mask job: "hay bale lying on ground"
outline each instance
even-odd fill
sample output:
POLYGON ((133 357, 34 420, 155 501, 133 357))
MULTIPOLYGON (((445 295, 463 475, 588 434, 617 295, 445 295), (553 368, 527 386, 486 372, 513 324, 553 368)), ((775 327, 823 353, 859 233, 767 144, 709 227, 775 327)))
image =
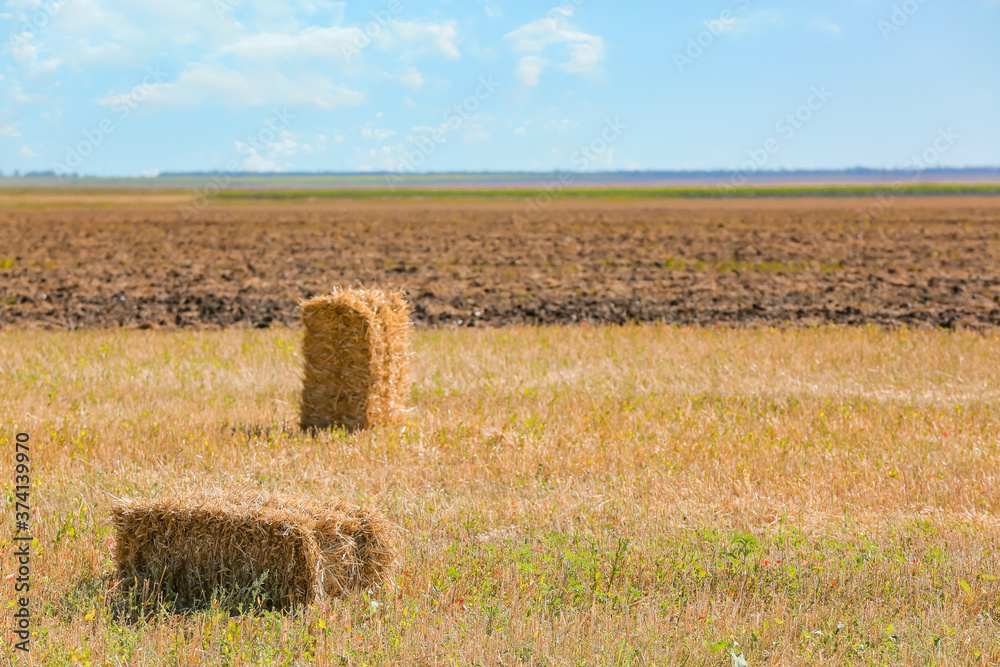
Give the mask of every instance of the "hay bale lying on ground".
POLYGON ((386 292, 376 289, 341 290, 302 302, 302 320, 305 330, 303 349, 304 371, 300 421, 303 428, 323 428, 334 426, 365 428, 375 423, 393 420, 404 411, 410 387, 409 366, 409 306, 401 292, 386 292))
POLYGON ((144 603, 158 598, 173 601, 178 610, 205 605, 215 596, 231 603, 280 609, 308 603, 324 593, 335 597, 384 583, 396 554, 389 521, 379 512, 337 500, 320 503, 299 496, 271 495, 250 492, 224 493, 207 492, 172 496, 155 500, 120 500, 112 507, 111 518, 116 531, 114 558, 119 581, 124 588, 141 593, 144 603))
POLYGON ((395 546, 390 534, 388 522, 382 514, 374 510, 354 505, 338 500, 332 500, 325 503, 307 506, 310 517, 310 524, 324 558, 323 563, 323 584, 326 594, 335 597, 383 583, 396 555, 395 546))

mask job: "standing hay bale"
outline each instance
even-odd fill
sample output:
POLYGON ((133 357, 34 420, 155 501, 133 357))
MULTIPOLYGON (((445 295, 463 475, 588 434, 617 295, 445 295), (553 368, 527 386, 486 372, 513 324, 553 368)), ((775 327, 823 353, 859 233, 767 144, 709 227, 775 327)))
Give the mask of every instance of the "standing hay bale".
POLYGON ((305 329, 303 348, 304 370, 300 423, 303 428, 324 428, 340 425, 354 430, 395 419, 405 410, 410 387, 409 360, 409 306, 401 292, 386 292, 376 289, 351 289, 338 291, 302 302, 302 319, 305 329))
POLYGON ((206 606, 213 598, 228 606, 261 606, 278 610, 306 604, 322 594, 342 595, 384 583, 396 554, 390 524, 380 513, 336 500, 320 503, 299 496, 267 495, 251 492, 209 493, 170 496, 157 500, 121 500, 113 506, 111 514, 116 533, 114 556, 118 579, 124 589, 141 592, 143 605, 156 600, 172 601, 178 609, 206 606))

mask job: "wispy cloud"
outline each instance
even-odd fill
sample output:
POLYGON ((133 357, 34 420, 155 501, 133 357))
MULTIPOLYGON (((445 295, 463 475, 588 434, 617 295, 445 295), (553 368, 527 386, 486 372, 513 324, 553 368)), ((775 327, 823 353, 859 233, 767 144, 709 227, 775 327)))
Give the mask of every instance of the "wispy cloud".
POLYGON ((779 12, 772 10, 760 10, 741 17, 736 17, 713 19, 707 22, 705 26, 718 33, 740 34, 759 31, 771 28, 784 26, 784 19, 779 12))
POLYGON ((368 122, 361 132, 362 137, 375 140, 381 142, 395 134, 394 130, 376 128, 373 122, 368 122))
POLYGON ((423 87, 424 81, 423 77, 416 67, 411 66, 406 69, 402 75, 398 77, 398 81, 411 89, 418 90, 423 87))
POLYGON ((450 59, 458 59, 461 55, 457 45, 458 36, 457 27, 457 21, 451 20, 439 23, 415 21, 398 21, 394 20, 390 24, 391 35, 383 43, 385 47, 390 48, 394 47, 403 50, 403 58, 413 58, 416 54, 429 52, 441 54, 450 59))
MULTIPOLYGON (((218 63, 197 63, 189 65, 173 83, 143 84, 142 109, 148 113, 168 108, 180 109, 196 107, 207 100, 217 100, 231 106, 244 107, 278 104, 294 107, 311 105, 326 111, 360 105, 365 99, 363 94, 335 84, 326 76, 306 72, 291 78, 280 72, 261 70, 245 72, 235 70, 218 63)), ((135 90, 102 98, 98 104, 114 107, 137 98, 135 90)))
POLYGON ((352 57, 357 44, 362 43, 367 38, 359 28, 327 27, 310 27, 294 33, 262 33, 246 36, 220 48, 219 53, 232 54, 245 59, 265 62, 291 58, 332 58, 346 62, 352 57))
POLYGON ((545 130, 552 131, 559 133, 565 132, 580 126, 578 123, 567 118, 563 118, 561 119, 549 121, 545 126, 545 130))
MULTIPOLYGON (((326 150, 327 136, 318 134, 312 143, 306 143, 302 141, 304 133, 294 133, 288 130, 281 130, 276 132, 273 140, 262 144, 245 143, 240 141, 234 142, 234 147, 238 153, 245 156, 241 161, 240 168, 245 171, 258 172, 278 172, 287 170, 291 165, 286 159, 302 153, 309 154, 321 153, 326 150)), ((338 144, 343 137, 335 136, 338 144)))
POLYGON ((546 65, 551 64, 548 60, 539 56, 532 55, 522 57, 518 62, 516 69, 517 76, 522 83, 527 86, 537 86, 542 72, 546 65))
POLYGON ((529 53, 519 59, 516 72, 523 85, 537 86, 542 71, 553 62, 541 55, 552 45, 565 45, 568 59, 555 64, 557 68, 568 73, 591 75, 598 73, 605 56, 603 39, 599 36, 588 34, 567 21, 574 11, 570 6, 552 9, 548 16, 523 25, 504 36, 512 43, 513 51, 529 53))

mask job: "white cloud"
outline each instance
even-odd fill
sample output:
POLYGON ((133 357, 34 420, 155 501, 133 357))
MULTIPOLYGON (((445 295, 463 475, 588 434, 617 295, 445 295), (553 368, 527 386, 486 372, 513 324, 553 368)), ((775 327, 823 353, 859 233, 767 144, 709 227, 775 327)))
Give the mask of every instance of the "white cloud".
POLYGON ((309 27, 294 34, 280 33, 262 33, 244 37, 231 44, 221 47, 219 52, 235 55, 246 59, 269 62, 285 58, 333 58, 347 62, 356 52, 358 45, 365 44, 368 37, 358 28, 347 28, 334 26, 329 28, 309 27))
POLYGON ((375 128, 373 123, 369 122, 361 131, 362 136, 365 138, 374 139, 380 142, 395 134, 393 130, 375 128))
POLYGON ((141 170, 140 174, 142 177, 153 178, 157 177, 160 173, 159 170, 154 168, 155 169, 149 169, 141 170))
POLYGON ((597 46, 591 43, 573 43, 568 45, 571 58, 568 62, 562 63, 558 66, 561 70, 569 73, 588 74, 599 70, 600 64, 604 57, 603 47, 599 42, 597 46))
POLYGON ((85 45, 80 47, 75 53, 74 62, 85 62, 88 64, 112 64, 126 62, 129 58, 129 51, 122 44, 108 41, 97 45, 85 45))
POLYGON ((31 33, 23 33, 19 38, 13 38, 8 42, 7 47, 13 58, 16 64, 22 67, 33 67, 36 63, 39 51, 37 46, 28 41, 31 37, 31 33))
POLYGON ((363 94, 334 84, 325 76, 312 73, 299 74, 294 80, 275 70, 243 72, 233 70, 217 63, 193 63, 182 72, 174 83, 143 84, 129 93, 109 96, 99 101, 101 105, 109 106, 126 103, 128 99, 137 100, 144 110, 193 107, 210 98, 216 98, 229 105, 238 107, 261 106, 276 104, 295 107, 312 106, 326 110, 331 110, 360 105, 365 99, 363 94))
POLYGON ((452 20, 440 23, 412 21, 408 22, 393 20, 390 24, 391 37, 383 42, 387 47, 396 46, 408 47, 411 51, 403 53, 405 58, 412 58, 414 49, 418 51, 428 50, 439 53, 451 59, 458 59, 461 55, 457 47, 456 42, 458 35, 456 27, 458 21, 452 20))
POLYGON ((3 95, 4 99, 8 102, 13 101, 16 105, 39 104, 46 102, 47 98, 46 95, 31 93, 24 93, 22 85, 17 81, 11 80, 7 90, 3 95))
POLYGON ((21 136, 21 132, 17 130, 14 125, 0 125, 0 136, 18 137, 21 136))
POLYGON ((785 25, 781 13, 771 10, 761 10, 742 17, 736 17, 728 16, 704 21, 702 25, 715 35, 726 34, 736 35, 764 29, 771 27, 779 27, 785 25))
POLYGON ((489 19, 498 19, 503 18, 504 15, 501 7, 497 4, 487 2, 484 7, 485 13, 489 19))
POLYGON ((579 127, 579 123, 566 118, 563 119, 551 121, 545 124, 545 129, 559 133, 565 132, 572 129, 579 127))
POLYGON ((550 61, 540 55, 551 45, 565 44, 569 59, 556 65, 560 69, 568 73, 583 74, 596 74, 600 72, 600 65, 605 56, 603 38, 583 32, 566 20, 572 15, 572 7, 566 6, 551 10, 548 17, 536 20, 522 26, 504 36, 512 42, 513 51, 535 54, 522 57, 518 62, 517 75, 524 84, 530 86, 537 85, 540 74, 550 61))
POLYGON ((101 0, 63 0, 58 13, 39 36, 39 40, 55 52, 49 66, 56 67, 71 63, 75 66, 98 64, 133 64, 137 61, 147 61, 166 43, 191 43, 205 31, 190 29, 191 25, 215 26, 219 23, 209 2, 200 7, 191 0, 174 0, 169 7, 161 3, 141 2, 141 14, 132 13, 127 5, 120 12, 113 3, 101 0), (138 25, 133 20, 142 15, 142 24, 138 25))
POLYGON ((71 67, 78 70, 92 65, 111 64, 133 66, 137 63, 165 59, 172 48, 196 46, 211 50, 228 33, 233 34, 232 26, 220 21, 215 7, 223 2, 215 3, 198 0, 173 0, 169 3, 159 3, 143 0, 127 3, 110 0, 19 0, 15 2, 8 0, 6 7, 18 4, 20 20, 29 30, 11 41, 12 53, 23 69, 35 73, 49 73, 65 67, 71 67))
POLYGON ((307 153, 317 153, 326 151, 327 147, 327 137, 321 133, 316 136, 316 140, 313 145, 307 144, 302 144, 303 151, 307 153))
POLYGON ((335 25, 341 23, 343 20, 346 7, 346 2, 332 2, 328 0, 297 0, 296 4, 304 11, 309 14, 314 14, 322 12, 332 13, 335 25))
POLYGON ((383 146, 367 150, 355 149, 355 154, 357 158, 357 171, 368 172, 376 170, 383 171, 398 171, 408 158, 409 152, 401 143, 394 146, 383 146))
POLYGON ((21 155, 27 158, 32 158, 37 156, 33 151, 28 145, 21 146, 20 153, 21 155))
POLYGON ((278 155, 292 156, 309 145, 300 144, 295 138, 299 136, 287 130, 281 130, 275 140, 264 145, 265 150, 273 156, 278 155))
POLYGON ((288 130, 280 130, 273 141, 266 143, 260 152, 265 155, 273 162, 279 156, 291 157, 299 153, 313 154, 326 151, 327 136, 319 133, 312 144, 300 141, 304 135, 300 133, 294 133, 288 130))
POLYGON ((401 51, 404 60, 411 60, 420 53, 437 52, 453 59, 461 57, 457 47, 457 20, 442 23, 392 20, 382 29, 337 26, 325 27, 312 26, 299 30, 285 30, 247 35, 218 48, 218 53, 234 55, 244 59, 270 63, 285 59, 333 59, 343 63, 351 61, 373 42, 383 50, 396 49, 401 51))
POLYGON ((399 78, 399 82, 414 90, 419 90, 424 85, 424 80, 421 74, 416 67, 408 67, 405 71, 399 78))
POLYGON ((248 156, 241 162, 241 170, 247 172, 273 172, 282 171, 282 167, 274 160, 265 158, 261 156, 256 148, 237 141, 235 146, 239 152, 247 152, 248 156))
POLYGON ((809 23, 810 27, 827 33, 833 36, 838 36, 841 32, 841 27, 827 18, 825 17, 818 17, 809 23))
POLYGON ((124 93, 113 94, 98 100, 98 104, 110 107, 116 112, 127 109, 131 111, 137 109, 147 113, 167 108, 181 108, 197 106, 200 100, 199 96, 193 90, 179 84, 161 83, 153 84, 141 84, 124 93))
POLYGON ((549 61, 539 56, 531 55, 519 59, 516 70, 516 74, 523 84, 527 86, 537 86, 539 81, 540 74, 549 61))
POLYGON ((53 58, 44 60, 38 63, 33 70, 33 73, 38 73, 42 74, 54 72, 56 70, 63 64, 61 59, 57 58, 53 58))
POLYGON ((298 141, 302 135, 293 133, 287 130, 283 130, 278 132, 274 140, 259 147, 238 141, 234 142, 237 152, 246 155, 241 164, 241 170, 251 172, 278 172, 287 170, 292 164, 279 162, 279 158, 292 157, 300 152, 313 153, 325 150, 326 137, 318 134, 315 146, 298 141))

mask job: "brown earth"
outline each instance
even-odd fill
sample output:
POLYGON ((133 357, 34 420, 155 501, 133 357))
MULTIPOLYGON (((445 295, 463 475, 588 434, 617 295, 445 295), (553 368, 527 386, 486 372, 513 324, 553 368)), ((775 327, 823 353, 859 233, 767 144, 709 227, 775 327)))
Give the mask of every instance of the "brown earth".
POLYGON ((57 328, 266 326, 299 322, 298 300, 341 286, 373 283, 403 287, 413 301, 417 326, 652 321, 677 323, 804 324, 832 323, 985 328, 1000 326, 1000 198, 903 198, 872 221, 860 212, 871 209, 872 199, 762 199, 756 200, 554 201, 526 219, 525 201, 350 201, 214 204, 186 222, 166 197, 100 197, 59 202, 34 195, 0 197, 0 326, 57 328))

